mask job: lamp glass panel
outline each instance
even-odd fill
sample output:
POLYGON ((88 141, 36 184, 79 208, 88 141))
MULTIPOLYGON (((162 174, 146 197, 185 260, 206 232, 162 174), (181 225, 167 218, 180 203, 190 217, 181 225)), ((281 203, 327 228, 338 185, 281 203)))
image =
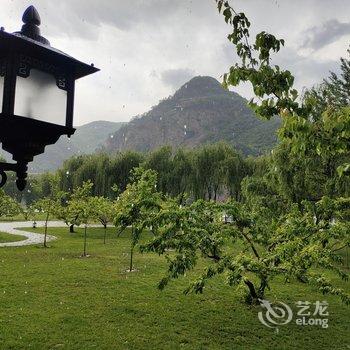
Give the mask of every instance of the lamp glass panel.
POLYGON ((31 69, 30 74, 26 79, 17 75, 15 102, 15 114, 21 116, 52 123, 60 125, 66 125, 66 117, 67 95, 66 91, 58 88, 56 84, 56 78, 52 75, 36 69, 31 69))
POLYGON ((0 114, 2 111, 3 97, 4 81, 4 77, 0 75, 0 114))

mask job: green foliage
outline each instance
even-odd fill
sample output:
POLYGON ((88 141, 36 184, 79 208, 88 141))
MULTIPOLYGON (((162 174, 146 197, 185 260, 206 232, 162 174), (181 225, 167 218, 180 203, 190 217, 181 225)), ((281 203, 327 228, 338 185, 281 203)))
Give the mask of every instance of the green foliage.
MULTIPOLYGON (((207 280, 225 272, 229 285, 245 285, 249 291, 247 300, 252 303, 264 297, 265 290, 276 276, 281 275, 287 281, 296 279, 302 282, 315 284, 321 292, 338 295, 346 303, 350 302, 349 296, 342 290, 333 286, 325 277, 315 273, 320 267, 337 273, 342 278, 348 277, 340 267, 341 256, 336 252, 348 246, 348 198, 339 197, 348 193, 348 187, 337 175, 346 173, 349 156, 349 108, 335 103, 319 110, 320 116, 314 117, 313 101, 306 97, 300 104, 297 100, 298 92, 293 88, 294 78, 290 72, 271 65, 271 53, 279 51, 285 42, 265 32, 257 34, 254 45, 249 42, 250 23, 244 13, 236 13, 227 0, 216 0, 219 11, 234 30, 227 38, 235 45, 241 64, 236 63, 224 77, 223 85, 227 88, 249 80, 260 102, 251 101, 250 105, 259 116, 268 119, 279 114, 284 119, 280 133, 281 145, 268 161, 267 166, 239 183, 243 187, 244 203, 232 202, 225 203, 195 202, 187 206, 165 205, 154 219, 159 233, 152 242, 144 246, 143 250, 154 251, 162 255, 169 249, 175 249, 176 255, 168 258, 168 273, 158 285, 161 289, 173 278, 177 278, 195 267, 200 255, 212 260, 199 278, 186 291, 202 292, 207 280), (229 224, 223 222, 221 215, 230 218, 229 224), (322 177, 324 189, 318 192, 322 177), (346 208, 344 213, 339 214, 339 207, 346 208)), ((206 190, 208 199, 216 198, 224 177, 222 152, 204 148, 196 157, 195 170, 206 172, 198 177, 203 183, 197 182, 197 186, 206 190)), ((334 76, 328 86, 349 87, 334 76)), ((339 100, 345 96, 335 89, 339 93, 331 95, 339 100)), ((247 176, 252 168, 248 166, 247 176)))
POLYGON ((57 217, 65 222, 70 228, 70 232, 73 233, 74 231, 74 226, 78 226, 82 223, 86 225, 93 215, 93 212, 89 202, 93 185, 92 181, 86 181, 80 187, 76 187, 71 194, 62 192, 61 200, 61 204, 57 212, 57 217))
POLYGON ((232 147, 225 143, 220 143, 201 147, 194 155, 194 159, 193 190, 195 198, 212 199, 216 200, 220 194, 222 194, 226 191, 232 196, 236 198, 240 198, 241 191, 240 184, 242 180, 247 174, 247 168, 240 154, 235 151, 232 147))
POLYGON ((247 302, 257 302, 259 298, 264 298, 266 289, 277 276, 282 276, 287 281, 293 280, 317 285, 320 292, 338 295, 345 303, 350 303, 350 297, 345 291, 335 287, 324 275, 316 273, 317 269, 328 269, 335 272, 342 278, 348 277, 340 266, 341 257, 337 252, 349 245, 348 231, 350 227, 348 219, 349 211, 349 200, 335 201, 325 198, 321 201, 316 203, 317 213, 316 221, 314 208, 305 203, 302 209, 293 205, 289 213, 271 218, 271 212, 259 205, 249 206, 233 201, 225 203, 219 203, 199 200, 187 206, 179 206, 175 203, 164 205, 154 219, 158 227, 158 235, 149 243, 143 246, 142 251, 153 251, 159 254, 166 254, 168 265, 168 274, 159 282, 159 288, 163 289, 171 279, 184 275, 195 267, 200 257, 204 257, 206 262, 205 267, 199 277, 185 291, 203 292, 206 282, 214 276, 224 274, 230 286, 247 286, 247 302), (337 207, 337 214, 334 218, 328 215, 337 207), (223 214, 230 218, 229 224, 222 219, 223 214), (167 254, 168 250, 175 250, 175 254, 167 254))
POLYGON ((135 152, 126 152, 124 153, 119 153, 113 156, 109 156, 102 153, 98 153, 94 155, 82 156, 71 158, 65 162, 63 168, 59 170, 59 174, 61 181, 61 189, 67 192, 71 192, 75 187, 80 186, 86 181, 90 181, 94 184, 92 188, 92 194, 96 196, 103 196, 113 198, 117 194, 111 189, 114 184, 118 186, 120 191, 124 191, 127 185, 130 181, 130 173, 133 168, 139 166, 143 159, 143 155, 135 152))
POLYGON ((9 196, 4 193, 4 191, 0 189, 0 217, 10 217, 18 215, 21 211, 21 207, 19 203, 15 200, 9 196))
MULTIPOLYGON (((27 205, 40 198, 44 198, 50 194, 50 183, 53 177, 59 177, 59 187, 62 192, 62 202, 67 201, 76 187, 80 187, 84 182, 89 181, 93 183, 91 194, 97 197, 104 197, 113 200, 121 193, 125 191, 127 185, 132 179, 132 169, 139 166, 156 171, 158 175, 157 180, 158 190, 167 195, 178 198, 180 202, 189 197, 202 198, 213 198, 226 193, 239 199, 241 195, 240 182, 248 173, 249 165, 240 153, 227 143, 220 142, 213 144, 208 144, 192 150, 179 148, 174 150, 167 146, 146 154, 142 154, 135 152, 122 152, 111 156, 101 153, 95 155, 74 157, 65 162, 65 166, 55 174, 43 174, 32 179, 28 195, 25 196, 27 205)), ((66 221, 65 214, 61 213, 60 217, 66 221)))
POLYGON ((105 231, 104 239, 104 244, 106 243, 106 239, 107 227, 108 224, 113 221, 115 214, 115 203, 110 200, 110 199, 101 196, 99 197, 92 197, 89 202, 89 204, 92 208, 94 212, 93 215, 103 226, 105 231))
POLYGON ((91 206, 94 208, 96 217, 105 228, 113 219, 114 211, 115 213, 114 207, 114 203, 110 200, 108 198, 102 197, 92 197, 91 200, 91 206))
POLYGON ((33 216, 33 212, 37 211, 45 214, 45 228, 44 243, 44 247, 47 247, 47 225, 50 218, 55 215, 59 212, 60 208, 62 194, 59 190, 58 186, 59 184, 57 176, 48 174, 46 178, 47 182, 42 183, 46 186, 42 186, 41 190, 44 191, 45 196, 37 201, 28 208, 26 214, 33 216))
MULTIPOLYGON (((350 102, 350 62, 348 58, 340 58, 340 76, 333 72, 332 71, 328 78, 324 79, 321 84, 305 91, 303 98, 304 103, 309 106, 311 115, 314 120, 318 119, 327 108, 330 107, 337 109, 344 107, 349 106, 350 102)), ((348 50, 348 55, 350 58, 350 50, 348 50)))
POLYGON ((131 225, 131 239, 130 262, 129 272, 133 271, 133 254, 135 246, 137 245, 144 230, 150 226, 152 219, 159 209, 161 199, 161 195, 157 190, 157 175, 155 171, 151 170, 145 170, 142 168, 135 168, 133 172, 133 182, 127 185, 126 189, 117 200, 115 210, 116 208, 115 225, 122 231, 131 225))
POLYGON ((260 100, 260 103, 252 99, 249 104, 258 115, 264 118, 269 119, 276 115, 281 115, 281 112, 300 113, 302 110, 297 102, 298 92, 293 88, 294 78, 288 70, 283 70, 277 65, 271 66, 271 54, 279 51, 284 44, 284 40, 275 38, 275 36, 265 32, 258 33, 253 44, 250 43, 250 36, 249 29, 251 24, 244 13, 237 13, 230 5, 228 1, 222 0, 216 0, 219 12, 223 14, 226 22, 232 26, 233 30, 228 36, 229 41, 235 46, 238 57, 241 59, 241 65, 237 63, 229 69, 229 73, 224 74, 223 83, 223 87, 236 86, 242 82, 251 82, 254 93, 260 100))

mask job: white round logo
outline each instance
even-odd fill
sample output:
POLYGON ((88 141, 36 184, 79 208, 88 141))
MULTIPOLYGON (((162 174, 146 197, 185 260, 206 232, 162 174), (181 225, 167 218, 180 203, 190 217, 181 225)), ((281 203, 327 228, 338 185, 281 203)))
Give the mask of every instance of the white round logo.
POLYGON ((261 304, 266 310, 265 312, 261 311, 258 313, 258 317, 261 323, 270 328, 275 328, 276 326, 288 324, 292 319, 293 313, 290 307, 286 304, 282 302, 278 302, 273 305, 267 300, 259 299, 261 304))

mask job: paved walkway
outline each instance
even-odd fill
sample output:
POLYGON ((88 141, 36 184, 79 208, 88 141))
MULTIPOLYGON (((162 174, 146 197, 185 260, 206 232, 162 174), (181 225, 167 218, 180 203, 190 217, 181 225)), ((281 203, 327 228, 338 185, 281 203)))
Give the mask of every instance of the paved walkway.
MULTIPOLYGON (((24 221, 22 222, 0 222, 0 232, 3 232, 11 234, 24 236, 27 238, 21 241, 12 242, 0 243, 0 247, 6 247, 23 246, 35 244, 39 244, 43 243, 44 239, 44 234, 28 232, 17 229, 19 227, 25 227, 32 228, 32 222, 28 221, 24 221)), ((66 226, 64 222, 56 221, 48 221, 48 227, 62 227, 66 226)), ((47 241, 51 241, 56 239, 56 237, 51 235, 47 235, 47 241)), ((37 221, 37 227, 43 227, 45 223, 44 221, 37 221)))
MULTIPOLYGON (((37 244, 43 244, 44 240, 44 234, 29 232, 17 229, 18 227, 23 228, 32 228, 33 221, 27 221, 17 222, 0 222, 0 232, 3 232, 16 235, 20 235, 26 237, 26 239, 19 241, 12 242, 0 243, 0 247, 14 247, 30 245, 37 244)), ((48 221, 48 227, 67 227, 67 225, 62 221, 48 221)), ((46 221, 36 221, 37 225, 37 228, 44 227, 46 221)), ((57 239, 58 238, 52 235, 47 235, 47 242, 57 239)), ((102 227, 101 225, 89 224, 88 227, 102 227)), ((114 227, 111 225, 107 225, 107 227, 114 227)))

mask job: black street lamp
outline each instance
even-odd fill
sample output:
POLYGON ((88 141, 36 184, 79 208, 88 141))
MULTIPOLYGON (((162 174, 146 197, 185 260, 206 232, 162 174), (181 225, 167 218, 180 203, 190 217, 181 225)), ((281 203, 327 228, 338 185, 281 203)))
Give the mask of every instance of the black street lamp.
POLYGON ((7 178, 5 171, 14 171, 17 175, 16 183, 19 190, 23 190, 26 186, 27 164, 32 161, 33 157, 44 152, 45 146, 56 143, 61 135, 71 136, 75 131, 73 127, 73 116, 75 80, 98 71, 94 66, 83 63, 64 53, 51 47, 49 41, 40 35, 40 17, 34 6, 30 6, 23 14, 23 24, 21 32, 7 33, 1 27, 0 36, 0 141, 4 150, 12 154, 15 163, 0 163, 1 188, 6 182, 7 178))

